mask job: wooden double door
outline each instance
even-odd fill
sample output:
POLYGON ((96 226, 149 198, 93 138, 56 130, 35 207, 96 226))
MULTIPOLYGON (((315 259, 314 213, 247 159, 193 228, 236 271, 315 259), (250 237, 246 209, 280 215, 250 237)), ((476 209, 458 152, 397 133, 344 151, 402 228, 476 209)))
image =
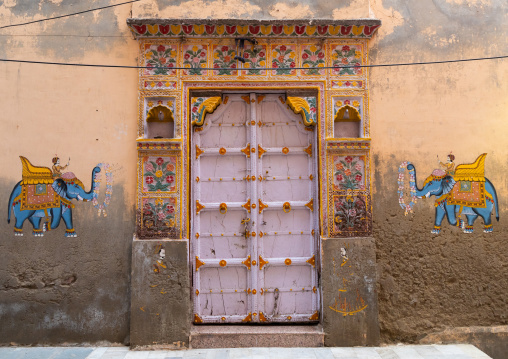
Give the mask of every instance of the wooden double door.
POLYGON ((213 114, 209 114, 202 129, 193 132, 191 157, 192 167, 192 193, 191 254, 192 258, 194 323, 233 323, 306 322, 319 320, 318 258, 318 235, 317 160, 316 129, 304 127, 301 116, 294 114, 285 103, 285 95, 272 93, 224 94, 222 103, 213 114))

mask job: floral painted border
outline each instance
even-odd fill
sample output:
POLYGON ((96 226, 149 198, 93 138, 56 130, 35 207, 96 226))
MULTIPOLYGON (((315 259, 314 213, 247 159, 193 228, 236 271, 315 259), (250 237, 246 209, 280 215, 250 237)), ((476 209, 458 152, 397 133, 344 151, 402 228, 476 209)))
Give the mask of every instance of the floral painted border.
POLYGON ((276 69, 272 71, 272 75, 296 75, 296 70, 292 69, 296 67, 296 45, 272 45, 272 67, 276 69), (291 68, 289 69, 277 69, 278 68, 291 68))
POLYGON ((366 160, 366 156, 346 155, 334 155, 332 160, 333 164, 333 186, 334 190, 350 190, 354 191, 358 190, 363 191, 366 189, 366 180, 365 176, 366 160))
MULTIPOLYGON (((324 47, 319 45, 311 44, 313 45, 301 45, 301 61, 302 67, 325 67, 326 63, 326 53, 324 47)), ((308 75, 321 76, 326 74, 326 70, 313 68, 308 70, 301 70, 302 75, 308 75)))
POLYGON ((224 68, 230 68, 237 69, 237 60, 235 60, 236 52, 236 47, 228 45, 214 45, 213 48, 213 68, 221 68, 218 70, 213 70, 213 75, 237 75, 239 71, 235 70, 228 70, 224 68))
POLYGON ((188 68, 188 70, 183 70, 183 75, 206 75, 208 70, 202 70, 201 68, 207 68, 207 55, 208 45, 202 45, 194 44, 192 45, 183 45, 182 50, 183 58, 182 63, 183 67, 188 68))
POLYGON ((177 66, 177 60, 178 46, 176 45, 153 44, 149 43, 144 43, 144 66, 149 67, 143 70, 143 76, 154 76, 158 75, 167 76, 176 75, 176 70, 169 69, 177 66))
POLYGON ((145 233, 151 236, 155 235, 162 236, 168 236, 172 237, 172 234, 177 233, 177 228, 179 224, 177 213, 177 197, 161 197, 155 198, 147 197, 143 197, 141 203, 141 227, 145 233))
POLYGON ((178 162, 177 156, 144 156, 142 159, 142 193, 176 193, 177 181, 176 170, 178 162))
POLYGON ((371 38, 380 25, 380 21, 370 20, 364 25, 351 25, 347 24, 341 25, 313 25, 303 24, 282 25, 278 24, 232 25, 187 24, 178 24, 174 25, 166 24, 151 24, 146 21, 135 19, 128 19, 127 23, 130 29, 136 37, 176 37, 180 36, 203 37, 236 37, 240 36, 245 37, 255 36, 278 37, 296 37, 307 38, 312 36, 342 38, 371 38))
POLYGON ((352 76, 359 77, 363 75, 364 69, 360 66, 364 65, 363 60, 363 46, 359 44, 332 44, 330 50, 330 54, 332 62, 331 66, 335 67, 346 66, 354 66, 352 67, 331 69, 331 74, 337 76, 352 76))
POLYGON ((242 70, 242 75, 259 75, 266 76, 266 70, 252 70, 248 68, 253 68, 266 67, 267 63, 267 45, 254 45, 245 49, 243 53, 243 57, 246 61, 243 68, 248 70, 242 70))

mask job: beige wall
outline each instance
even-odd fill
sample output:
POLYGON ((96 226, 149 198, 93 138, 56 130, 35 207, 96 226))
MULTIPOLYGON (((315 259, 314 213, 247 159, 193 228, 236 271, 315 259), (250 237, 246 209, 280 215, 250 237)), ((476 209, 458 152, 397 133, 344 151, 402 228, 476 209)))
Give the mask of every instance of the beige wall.
MULTIPOLYGON (((417 341, 421 335, 450 326, 495 325, 506 324, 508 305, 506 301, 508 245, 503 237, 508 189, 505 139, 508 133, 506 118, 508 114, 508 60, 502 60, 404 67, 373 68, 370 73, 370 111, 373 161, 374 233, 378 247, 379 305, 383 341, 417 341), (471 162, 481 153, 487 152, 486 175, 496 187, 500 203, 501 221, 494 224, 494 235, 483 235, 478 219, 474 235, 465 235, 455 228, 445 227, 439 237, 429 235, 433 224, 433 201, 419 202, 415 208, 416 215, 405 217, 397 202, 396 183, 398 165, 406 159, 416 164, 419 182, 436 167, 436 154, 442 159, 452 150, 458 164, 471 162)), ((41 311, 57 311, 46 304, 53 294, 28 292, 24 286, 41 283, 48 277, 57 281, 67 273, 79 272, 76 288, 62 289, 58 296, 67 296, 86 308, 91 306, 80 299, 92 287, 105 291, 112 289, 120 307, 128 304, 129 242, 133 233, 136 171, 137 70, 6 63, 0 63, 2 162, 5 170, 0 177, 0 202, 6 207, 11 189, 21 177, 20 155, 27 156, 34 165, 50 166, 55 152, 65 161, 71 157, 71 170, 89 187, 91 169, 101 161, 114 165, 112 212, 107 218, 98 218, 90 204, 77 204, 75 219, 87 234, 76 242, 64 243, 63 232, 35 240, 27 233, 22 241, 12 235, 12 223, 0 222, 0 250, 9 254, 9 260, 0 263, 0 282, 14 288, 8 293, 0 290, 0 311, 12 324, 25 318, 13 310, 20 303, 30 305, 37 321, 45 318, 41 311), (101 265, 99 273, 85 274, 86 264, 95 261, 101 265), (56 264, 51 258, 55 251, 64 251, 56 264), (50 269, 58 263, 58 271, 50 269)), ((371 42, 371 64, 380 64, 472 58, 507 54, 507 4, 501 0, 451 0, 432 2, 392 0, 318 1, 297 4, 259 0, 249 2, 192 0, 176 2, 148 0, 135 4, 42 23, 0 30, 0 58, 97 64, 136 65, 137 45, 124 22, 130 17, 189 17, 279 19, 284 18, 347 18, 372 17, 381 19, 384 23, 371 42)), ((87 7, 80 3, 8 0, 0 4, 0 23, 9 24, 79 11, 87 7)), ((127 340, 128 326, 123 321, 114 335, 89 332, 85 340, 95 341, 105 336, 111 341, 127 340)), ((107 318, 117 315, 118 308, 96 302, 97 311, 107 318)), ((32 332, 32 341, 54 342, 58 336, 32 332)), ((21 341, 19 334, 8 341, 21 341)))

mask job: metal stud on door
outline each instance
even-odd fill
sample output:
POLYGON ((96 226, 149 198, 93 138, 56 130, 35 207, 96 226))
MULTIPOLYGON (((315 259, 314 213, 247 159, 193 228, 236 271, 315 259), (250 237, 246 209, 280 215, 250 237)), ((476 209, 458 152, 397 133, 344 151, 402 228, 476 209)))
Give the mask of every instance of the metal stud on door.
POLYGON ((212 115, 208 116, 203 130, 194 132, 193 143, 194 154, 192 195, 195 206, 193 210, 192 229, 194 236, 191 247, 195 261, 193 270, 195 323, 260 322, 296 322, 315 321, 318 310, 315 230, 317 223, 315 195, 316 161, 312 149, 315 145, 315 133, 305 128, 300 117, 288 110, 278 94, 252 95, 228 95, 229 99, 212 115))

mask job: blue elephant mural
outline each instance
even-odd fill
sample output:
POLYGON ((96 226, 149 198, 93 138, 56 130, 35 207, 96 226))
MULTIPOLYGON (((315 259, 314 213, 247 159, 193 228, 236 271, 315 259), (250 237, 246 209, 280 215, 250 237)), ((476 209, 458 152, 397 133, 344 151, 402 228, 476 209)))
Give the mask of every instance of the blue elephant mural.
POLYGON ((499 204, 497 195, 494 185, 484 176, 484 166, 486 154, 481 154, 474 163, 458 165, 454 172, 449 165, 447 170, 437 169, 433 171, 431 175, 427 177, 420 189, 416 183, 416 170, 414 165, 409 162, 403 162, 399 170, 399 204, 406 210, 406 214, 412 210, 417 198, 428 198, 435 195, 435 222, 431 233, 436 234, 440 232, 442 223, 445 217, 451 225, 462 228, 465 233, 473 233, 473 225, 478 216, 483 219, 485 233, 490 233, 494 230, 491 217, 493 209, 495 210, 496 220, 499 221, 499 204), (407 206, 403 200, 404 190, 403 173, 406 167, 410 174, 410 187, 412 200, 407 206), (467 223, 460 218, 463 213, 466 217, 467 223))
MULTIPOLYGON (((66 228, 65 237, 77 237, 73 226, 72 213, 74 206, 70 200, 87 201, 93 201, 96 196, 96 176, 101 170, 99 165, 92 170, 92 185, 90 190, 86 191, 83 184, 72 172, 60 173, 60 169, 66 168, 60 166, 52 171, 50 168, 33 166, 26 157, 20 156, 22 164, 22 180, 16 184, 10 195, 8 207, 8 223, 10 223, 12 211, 15 217, 14 233, 19 236, 23 235, 23 225, 26 219, 33 225, 33 235, 42 237, 44 232, 57 228, 63 218, 66 228)), ((58 166, 59 162, 56 157, 52 162, 58 166)))

